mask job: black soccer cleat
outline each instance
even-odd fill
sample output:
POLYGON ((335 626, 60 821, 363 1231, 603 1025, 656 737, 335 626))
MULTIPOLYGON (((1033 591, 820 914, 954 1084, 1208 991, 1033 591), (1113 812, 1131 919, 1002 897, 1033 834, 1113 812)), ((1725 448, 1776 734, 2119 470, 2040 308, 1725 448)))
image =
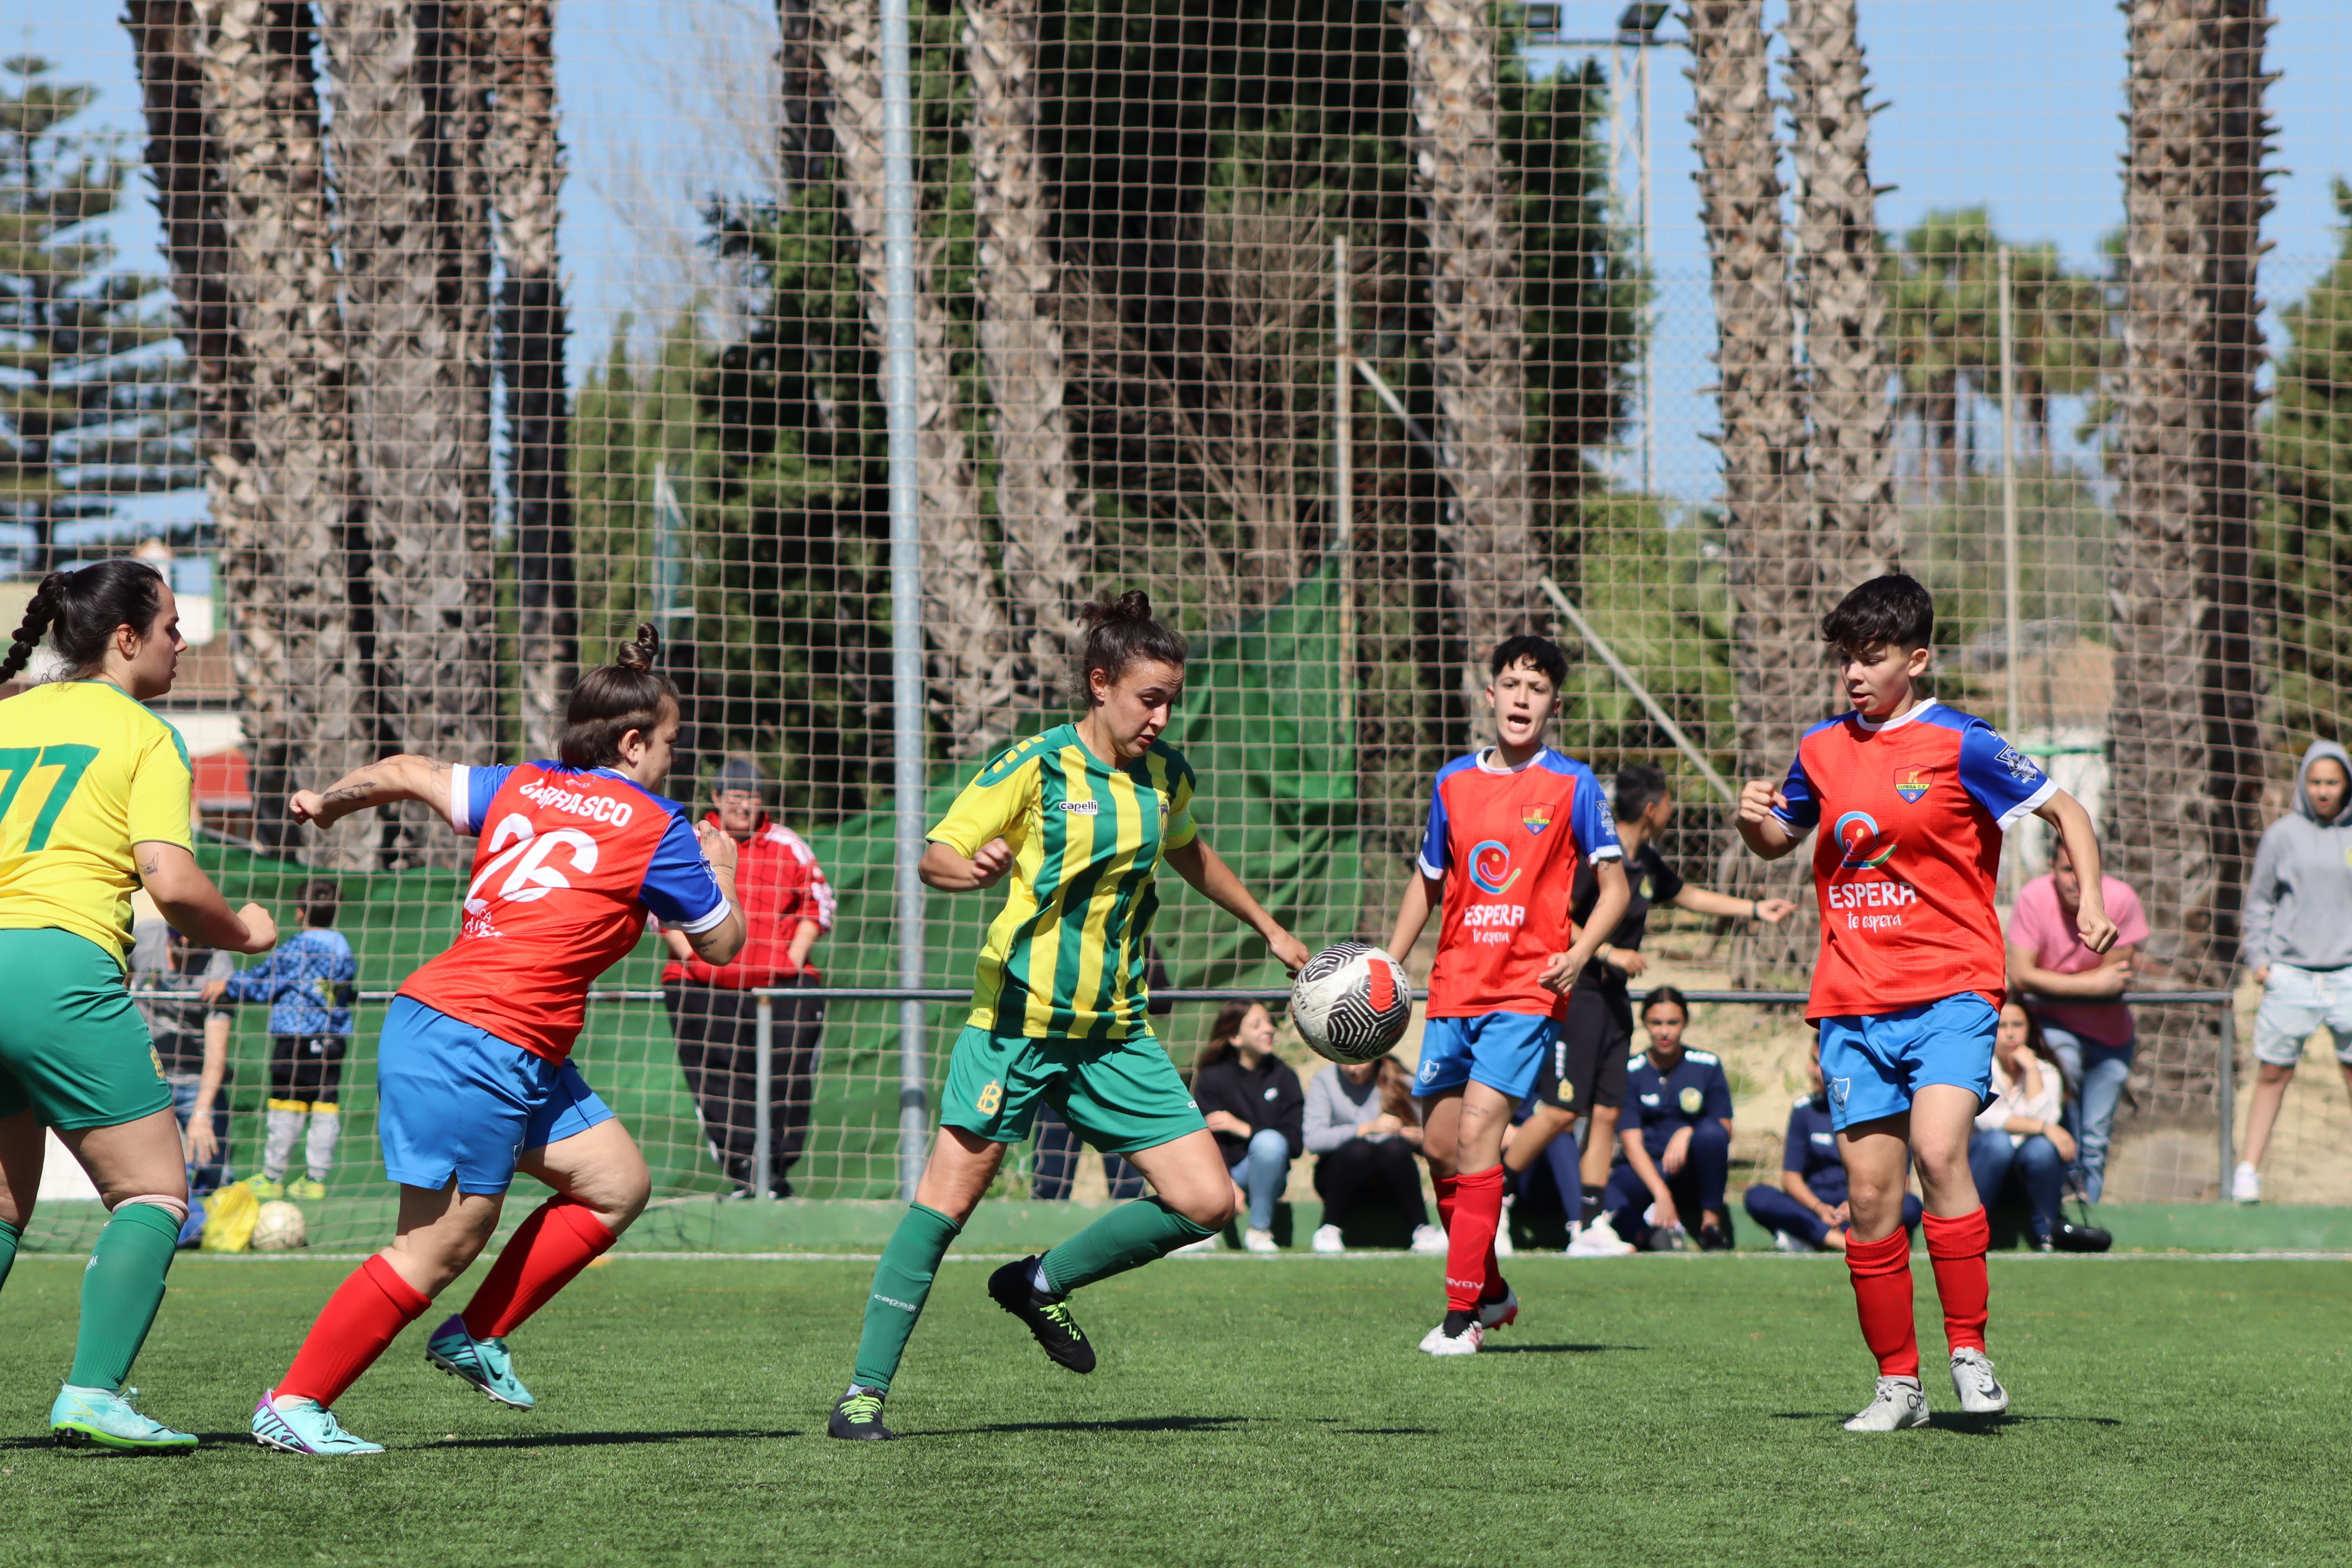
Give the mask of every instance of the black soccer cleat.
POLYGON ((1706 1252, 1732 1250, 1735 1245, 1732 1237, 1726 1228, 1716 1224, 1708 1223, 1703 1225, 1698 1233, 1697 1243, 1701 1251, 1706 1252))
POLYGON ((896 1435, 881 1423, 884 1395, 853 1386, 837 1402, 831 1414, 827 1426, 827 1436, 847 1440, 895 1440, 896 1435))
POLYGON ((1077 1373, 1090 1373, 1097 1363, 1094 1349, 1070 1310, 1066 1297, 1037 1291, 1031 1279, 1039 1257, 1035 1255, 1004 1265, 992 1274, 988 1283, 989 1293, 999 1305, 1024 1322, 1052 1362, 1077 1373))

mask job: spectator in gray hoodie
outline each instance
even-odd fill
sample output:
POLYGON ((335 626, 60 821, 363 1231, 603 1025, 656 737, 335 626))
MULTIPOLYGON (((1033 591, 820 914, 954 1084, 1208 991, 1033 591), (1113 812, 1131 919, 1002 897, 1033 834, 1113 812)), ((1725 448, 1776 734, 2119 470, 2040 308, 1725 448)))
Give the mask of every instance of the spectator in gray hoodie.
POLYGON ((1417 1160, 1423 1130, 1412 1094, 1410 1075, 1392 1058, 1384 1057, 1369 1062, 1328 1067, 1317 1075, 1306 1091, 1302 1135, 1306 1149, 1318 1157, 1313 1182, 1325 1205, 1323 1221, 1310 1241, 1314 1252, 1344 1252, 1343 1229, 1358 1208, 1369 1204, 1391 1205, 1413 1228, 1412 1249, 1423 1253, 1444 1253, 1444 1233, 1429 1225, 1417 1160))
POLYGON ((2298 772, 2294 810, 2268 828, 2261 841, 2245 897, 2242 958, 2264 993, 2252 1034, 2259 1068, 2243 1159, 2234 1173, 2231 1196, 2242 1204, 2260 1201, 2259 1167, 2290 1079, 2311 1036, 2326 1026, 2352 1090, 2352 759, 2341 745, 2321 740, 2309 746, 2298 772))

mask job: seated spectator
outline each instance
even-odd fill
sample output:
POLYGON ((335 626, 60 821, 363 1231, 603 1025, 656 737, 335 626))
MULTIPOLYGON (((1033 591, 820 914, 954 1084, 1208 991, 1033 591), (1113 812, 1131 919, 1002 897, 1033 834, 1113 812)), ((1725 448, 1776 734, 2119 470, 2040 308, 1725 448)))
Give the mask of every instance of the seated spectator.
POLYGON ((1995 1100, 1978 1115, 1968 1152, 1978 1193, 1989 1209, 2002 1199, 2012 1184, 2021 1188, 2030 1206, 2030 1226, 2036 1250, 2055 1250, 2065 1171, 2075 1156, 2075 1142, 2060 1122, 2063 1103, 2063 1079, 2035 1017, 2012 996, 2001 1011, 1991 1072, 1995 1100))
POLYGON ((2113 876, 2102 877, 2105 910, 2118 929, 2115 946, 2102 955, 2082 945, 2074 928, 2082 881, 2062 840, 2053 847, 2050 872, 2026 883, 2018 895, 2007 934, 2010 985, 2040 999, 2032 1010, 2079 1104, 2079 1174, 2086 1201, 2099 1202, 2115 1116, 2132 1067, 2136 1032, 2132 1009, 2116 999, 2128 989, 2149 930, 2140 902, 2129 886, 2113 876))
POLYGON ((1336 1066, 1319 1073, 1307 1087, 1303 1123, 1304 1150, 1318 1156, 1313 1180, 1324 1205, 1323 1221, 1310 1239, 1313 1251, 1333 1254, 1346 1250, 1343 1231, 1363 1205, 1387 1205, 1412 1224, 1412 1247, 1416 1253, 1443 1254, 1445 1235, 1429 1223, 1417 1160, 1423 1132, 1407 1071, 1392 1058, 1383 1057, 1373 1061, 1336 1066))
POLYGON ((1619 1134, 1623 1162, 1612 1171, 1602 1202, 1611 1224, 1622 1239, 1653 1250, 1677 1250, 1689 1239, 1685 1216, 1695 1214, 1699 1217, 1698 1244, 1703 1250, 1727 1250, 1733 1245, 1726 1203, 1733 1108, 1727 1078, 1715 1054, 1685 1048, 1682 1040, 1689 1020, 1688 1005, 1679 989, 1661 985, 1648 994, 1641 1018, 1650 1040, 1648 1050, 1630 1060, 1619 1134))
POLYGON ((1192 1080, 1192 1094, 1233 1173, 1238 1202, 1247 1206, 1244 1249, 1260 1254, 1277 1250, 1272 1231, 1276 1205, 1285 1189, 1289 1163, 1303 1153, 1303 1091, 1295 1071, 1272 1054, 1276 1026, 1263 1005, 1233 1003, 1223 1010, 1195 1062, 1192 1080))
MULTIPOLYGON (((1744 1206, 1754 1220, 1774 1234, 1778 1247, 1790 1252, 1844 1251, 1851 1224, 1847 1181, 1819 1061, 1818 1035, 1807 1063, 1811 1093, 1794 1103, 1784 1138, 1782 1172, 1780 1185, 1753 1184, 1744 1194, 1744 1206)), ((1906 1192, 1902 1201, 1902 1226, 1914 1232, 1920 1224, 1922 1206, 1917 1195, 1906 1192)))
POLYGON ((2264 830, 2245 892, 2242 958, 2264 994, 2252 1031, 2258 1069, 2243 1155, 2232 1176, 2231 1199, 2244 1205, 2261 1201, 2259 1169, 2291 1079, 2313 1035, 2326 1026, 2348 1089, 2352 1090, 2352 756, 2333 742, 2318 741, 2310 745, 2299 768, 2293 809, 2264 830))

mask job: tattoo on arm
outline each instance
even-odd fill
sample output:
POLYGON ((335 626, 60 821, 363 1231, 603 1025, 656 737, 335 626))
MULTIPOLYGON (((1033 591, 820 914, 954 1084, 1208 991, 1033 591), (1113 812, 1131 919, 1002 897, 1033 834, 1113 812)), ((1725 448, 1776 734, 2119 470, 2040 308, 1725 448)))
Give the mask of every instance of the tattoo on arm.
POLYGON ((142 877, 151 878, 160 875, 161 864, 160 858, 151 852, 139 858, 139 869, 142 877))
POLYGON ((341 784, 329 790, 322 797, 324 803, 331 805, 352 804, 365 804, 371 799, 371 791, 364 784, 341 784))

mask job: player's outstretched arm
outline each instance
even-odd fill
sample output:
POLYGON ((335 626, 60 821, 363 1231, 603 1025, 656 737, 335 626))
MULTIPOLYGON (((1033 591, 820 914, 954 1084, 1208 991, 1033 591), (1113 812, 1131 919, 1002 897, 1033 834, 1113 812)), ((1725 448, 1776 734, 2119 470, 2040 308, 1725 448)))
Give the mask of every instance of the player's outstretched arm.
POLYGON ((272 917, 258 904, 251 903, 234 910, 187 847, 175 844, 149 839, 133 845, 134 861, 142 885, 170 925, 204 946, 250 954, 267 952, 277 944, 278 932, 272 917))
POLYGON ((295 821, 310 823, 323 828, 357 811, 404 801, 425 802, 446 820, 449 812, 452 764, 423 756, 403 754, 385 758, 352 772, 323 791, 297 791, 289 800, 289 814, 295 821))
POLYGON ((1781 788, 1765 780, 1749 780, 1742 788, 1734 817, 1738 833, 1751 852, 1767 860, 1782 858, 1797 846, 1802 836, 1791 832, 1786 823, 1774 813, 1788 807, 1788 800, 1781 788))
POLYGON ((2081 890, 2075 922, 2078 937, 2088 950, 2104 954, 2115 944, 2119 929, 2105 910, 2103 870, 2100 849, 2092 820, 2078 802, 2063 790, 2054 792, 2033 814, 2051 825, 2059 836, 2081 880, 2081 890))
POLYGON ((1181 847, 1166 851, 1165 858, 1193 889, 1257 932, 1265 941, 1272 955, 1293 973, 1304 966, 1312 954, 1264 909, 1223 860, 1198 834, 1181 847))

